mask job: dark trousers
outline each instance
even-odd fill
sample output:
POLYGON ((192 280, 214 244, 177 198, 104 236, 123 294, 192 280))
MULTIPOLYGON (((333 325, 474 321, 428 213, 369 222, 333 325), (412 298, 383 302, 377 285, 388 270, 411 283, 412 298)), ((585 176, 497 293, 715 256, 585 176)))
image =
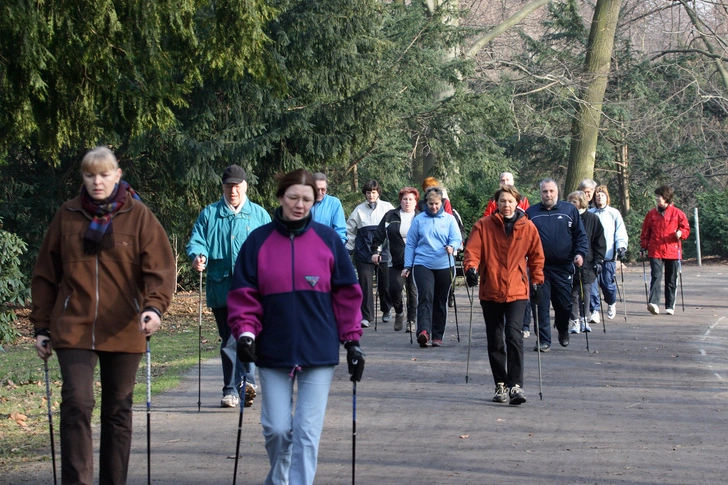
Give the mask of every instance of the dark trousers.
POLYGON ((240 361, 237 357, 237 343, 227 322, 228 318, 228 307, 222 307, 218 308, 211 308, 215 317, 219 335, 221 339, 220 350, 224 384, 222 389, 223 395, 235 395, 239 393, 239 387, 243 380, 243 374, 247 374, 247 382, 254 386, 256 385, 255 374, 255 365, 252 363, 246 364, 240 361))
POLYGON ((510 387, 517 384, 523 388, 523 351, 522 320, 529 301, 521 300, 505 303, 480 300, 485 320, 489 360, 495 384, 503 383, 510 387))
POLYGON ((132 402, 136 373, 143 354, 106 352, 78 349, 56 349, 63 382, 61 391, 62 399, 60 407, 61 467, 62 484, 93 484, 93 451, 91 422, 92 412, 95 405, 94 392, 94 371, 98 360, 100 367, 101 392, 99 478, 99 485, 126 484, 132 436, 132 402))
POLYGON ((564 265, 544 265, 544 272, 545 281, 542 287, 542 299, 538 306, 538 315, 539 337, 542 344, 551 344, 551 326, 549 308, 553 303, 555 315, 555 325, 560 333, 568 332, 568 324, 572 306, 571 297, 574 269, 573 263, 564 265))
POLYGON ((592 313, 589 309, 591 294, 591 290, 596 280, 596 275, 591 271, 579 268, 573 281, 573 285, 571 294, 572 302, 572 308, 570 314, 572 320, 579 320, 579 316, 584 317, 588 323, 592 313))
POLYGON ((659 306, 660 302, 661 282, 663 274, 663 266, 664 264, 665 286, 665 309, 674 309, 675 306, 676 286, 678 274, 678 260, 650 258, 651 278, 649 297, 649 302, 659 306))
POLYGON ((447 319, 447 302, 451 284, 451 268, 433 270, 421 265, 415 265, 412 271, 416 285, 418 298, 417 315, 417 334, 426 330, 432 339, 443 340, 447 319))
POLYGON ((404 309, 404 305, 402 295, 402 290, 406 289, 406 299, 407 321, 412 322, 416 321, 417 301, 417 292, 413 276, 411 275, 406 278, 402 277, 403 266, 393 266, 389 268, 389 285, 391 302, 397 314, 403 313, 404 309))
POLYGON ((377 270, 377 288, 379 295, 380 309, 383 314, 388 313, 392 307, 392 303, 389 291, 389 269, 386 263, 376 265, 372 263, 355 262, 359 282, 363 295, 362 305, 361 306, 362 318, 373 323, 375 316, 374 306, 373 285, 374 272, 377 270))

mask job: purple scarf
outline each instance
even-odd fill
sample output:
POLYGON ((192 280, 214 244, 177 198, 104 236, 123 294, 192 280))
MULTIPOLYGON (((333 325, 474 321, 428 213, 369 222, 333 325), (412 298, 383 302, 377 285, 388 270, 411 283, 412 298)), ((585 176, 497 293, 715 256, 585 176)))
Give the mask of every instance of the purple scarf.
POLYGON ((99 253, 103 250, 112 248, 114 244, 113 235, 113 227, 112 220, 114 216, 122 206, 126 199, 127 193, 131 194, 134 199, 141 200, 136 193, 127 182, 123 181, 117 183, 112 193, 108 198, 101 200, 96 200, 88 195, 85 185, 81 188, 81 201, 83 209, 93 216, 88 228, 84 237, 84 253, 88 255, 95 255, 99 253))

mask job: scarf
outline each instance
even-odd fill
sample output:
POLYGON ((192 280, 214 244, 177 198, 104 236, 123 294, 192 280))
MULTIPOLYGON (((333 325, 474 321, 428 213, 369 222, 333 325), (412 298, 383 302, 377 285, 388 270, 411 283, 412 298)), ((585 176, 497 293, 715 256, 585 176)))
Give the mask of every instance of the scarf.
POLYGON ((84 237, 84 254, 91 255, 95 255, 106 249, 112 248, 114 244, 112 219, 125 202, 128 192, 135 199, 140 200, 140 198, 127 182, 123 181, 116 184, 113 192, 108 198, 101 200, 96 200, 88 195, 85 185, 81 188, 81 200, 82 208, 92 216, 92 219, 84 237))

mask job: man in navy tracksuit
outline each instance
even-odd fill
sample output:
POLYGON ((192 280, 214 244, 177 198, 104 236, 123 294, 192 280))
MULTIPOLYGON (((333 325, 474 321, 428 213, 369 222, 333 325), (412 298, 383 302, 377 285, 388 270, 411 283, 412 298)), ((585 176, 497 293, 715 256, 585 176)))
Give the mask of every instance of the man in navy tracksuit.
MULTIPOLYGON (((538 307, 540 346, 542 352, 550 350, 551 340, 551 331, 549 305, 553 304, 555 315, 555 324, 559 333, 559 343, 565 347, 569 344, 568 325, 572 306, 571 295, 575 266, 581 266, 588 251, 588 239, 577 209, 573 204, 558 200, 558 186, 553 179, 547 178, 540 182, 541 203, 533 205, 525 212, 538 229, 545 257, 544 275, 545 279, 542 289, 542 297, 538 307)), ((539 351, 538 343, 533 351, 539 351)))

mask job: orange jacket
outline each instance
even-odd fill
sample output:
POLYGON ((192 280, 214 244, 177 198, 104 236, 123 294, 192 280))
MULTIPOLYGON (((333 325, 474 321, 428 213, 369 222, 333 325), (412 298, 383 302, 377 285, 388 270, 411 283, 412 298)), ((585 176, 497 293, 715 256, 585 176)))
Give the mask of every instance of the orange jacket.
POLYGON ((505 303, 529 298, 529 272, 531 283, 542 284, 544 280, 543 268, 545 260, 538 230, 522 211, 516 211, 517 218, 510 236, 506 236, 502 214, 498 213, 479 219, 471 230, 464 254, 464 270, 476 267, 480 277, 479 299, 505 303))

